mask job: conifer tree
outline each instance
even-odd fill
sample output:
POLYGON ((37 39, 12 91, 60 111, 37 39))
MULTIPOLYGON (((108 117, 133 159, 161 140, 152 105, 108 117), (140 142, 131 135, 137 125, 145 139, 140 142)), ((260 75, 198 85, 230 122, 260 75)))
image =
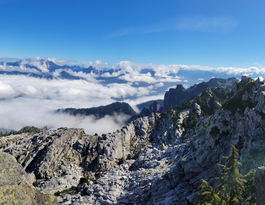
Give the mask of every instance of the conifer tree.
POLYGON ((217 166, 222 168, 222 172, 220 176, 215 179, 220 182, 215 191, 206 181, 202 179, 202 183, 200 187, 202 192, 202 193, 196 195, 195 200, 197 200, 196 204, 199 205, 234 205, 238 203, 243 199, 242 196, 244 189, 244 183, 245 181, 242 174, 240 174, 238 167, 242 165, 237 159, 238 152, 236 148, 232 144, 232 150, 231 155, 227 157, 222 157, 228 161, 227 166, 225 165, 217 164, 217 166))
POLYGON ((233 205, 243 199, 242 194, 244 190, 244 184, 245 180, 243 175, 239 173, 239 171, 238 167, 242 165, 239 161, 238 163, 237 157, 238 153, 236 148, 232 145, 232 151, 231 155, 227 157, 223 157, 224 160, 225 158, 228 162, 227 166, 219 164, 217 164, 217 166, 221 167, 222 171, 221 176, 216 178, 216 179, 220 181, 220 183, 217 188, 217 191, 220 191, 220 197, 222 198, 226 198, 228 199, 227 204, 229 205, 233 205))

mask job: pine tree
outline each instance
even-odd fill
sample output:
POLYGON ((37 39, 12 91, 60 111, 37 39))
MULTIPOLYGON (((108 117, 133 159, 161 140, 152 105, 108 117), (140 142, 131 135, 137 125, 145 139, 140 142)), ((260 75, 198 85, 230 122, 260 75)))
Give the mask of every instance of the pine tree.
POLYGON ((245 190, 242 196, 245 200, 245 204, 248 205, 255 205, 256 203, 256 189, 254 181, 255 177, 255 170, 253 169, 249 171, 244 177, 246 181, 245 186, 245 190))
POLYGON ((216 165, 220 167, 223 169, 220 177, 215 178, 220 181, 220 183, 217 188, 217 191, 220 191, 221 198, 227 198, 228 200, 228 205, 233 205, 243 199, 242 194, 244 190, 244 184, 245 180, 243 175, 239 173, 239 171, 238 167, 242 165, 239 161, 238 163, 237 157, 238 153, 236 148, 232 145, 232 152, 230 156, 228 157, 223 157, 224 160, 225 158, 228 162, 227 166, 219 164, 216 165))
POLYGON ((210 204, 215 205, 233 205, 239 203, 239 201, 243 199, 242 195, 244 191, 244 184, 245 180, 242 174, 240 174, 238 167, 242 165, 237 159, 238 152, 236 148, 232 144, 232 150, 231 155, 227 157, 222 157, 228 161, 227 166, 225 165, 217 164, 217 166, 222 168, 222 172, 220 176, 215 179, 220 182, 215 190, 204 180, 202 180, 201 189, 202 193, 196 195, 195 200, 197 200, 196 205, 206 205, 210 204))
POLYGON ((215 192, 211 186, 203 179, 201 179, 202 183, 200 187, 202 191, 202 194, 198 194, 196 197, 197 202, 194 204, 199 205, 224 205, 226 204, 224 200, 223 200, 219 197, 218 193, 215 193, 215 192))

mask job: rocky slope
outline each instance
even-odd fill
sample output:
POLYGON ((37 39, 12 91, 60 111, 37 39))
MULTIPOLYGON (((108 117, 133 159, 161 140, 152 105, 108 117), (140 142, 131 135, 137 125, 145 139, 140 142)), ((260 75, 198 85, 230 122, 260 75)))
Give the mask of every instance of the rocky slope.
POLYGON ((101 136, 85 134, 82 129, 68 128, 62 128, 55 130, 42 129, 39 133, 23 133, 0 138, 0 150, 8 153, 14 156, 27 172, 35 174, 37 180, 34 184, 38 189, 52 194, 56 193, 60 202, 64 204, 177 204, 181 205, 190 204, 198 190, 201 177, 214 186, 214 178, 219 175, 221 170, 214 165, 218 163, 223 164, 222 156, 229 156, 231 149, 231 144, 236 146, 240 155, 240 160, 243 164, 241 171, 244 175, 252 168, 256 168, 264 162, 265 152, 265 134, 264 130, 265 110, 265 85, 259 79, 255 81, 246 77, 242 77, 241 81, 236 83, 231 87, 226 99, 223 103, 216 100, 216 91, 208 90, 199 100, 197 96, 188 103, 168 112, 152 114, 147 117, 138 118, 116 132, 105 134, 101 136), (207 113, 207 106, 217 105, 211 113, 207 113))

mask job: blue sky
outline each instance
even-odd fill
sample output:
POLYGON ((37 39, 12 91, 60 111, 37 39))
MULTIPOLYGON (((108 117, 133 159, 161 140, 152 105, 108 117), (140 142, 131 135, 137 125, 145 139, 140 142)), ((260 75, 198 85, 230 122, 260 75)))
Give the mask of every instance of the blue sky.
POLYGON ((179 64, 209 66, 213 67, 230 66, 245 68, 253 66, 265 67, 265 16, 264 12, 265 6, 265 1, 227 0, 218 1, 208 0, 159 0, 78 0, 74 1, 58 0, 54 1, 48 0, 43 1, 37 0, 0 0, 0 20, 1 24, 0 41, 0 56, 18 58, 51 57, 68 60, 72 60, 78 63, 100 60, 114 65, 121 61, 131 61, 135 63, 151 64, 179 64))

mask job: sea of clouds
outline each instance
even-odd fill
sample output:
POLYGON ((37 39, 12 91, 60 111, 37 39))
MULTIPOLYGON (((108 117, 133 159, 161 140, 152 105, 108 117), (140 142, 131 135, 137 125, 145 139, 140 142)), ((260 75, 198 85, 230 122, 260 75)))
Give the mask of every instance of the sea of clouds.
POLYGON ((25 126, 33 126, 40 127, 47 126, 51 129, 62 127, 73 127, 84 128, 86 132, 92 134, 97 133, 99 134, 111 132, 121 128, 130 116, 123 115, 107 116, 97 121, 94 116, 71 116, 67 114, 56 114, 55 111, 60 108, 87 108, 105 105, 115 102, 114 98, 122 98, 133 106, 137 112, 136 104, 150 100, 163 98, 163 95, 149 95, 151 87, 134 87, 127 84, 113 84, 106 86, 99 83, 82 80, 76 80, 56 79, 50 80, 18 75, 0 75, 0 128, 18 130, 25 126), (137 98, 129 100, 125 98, 129 96, 136 96, 137 98))
MULTIPOLYGON (((56 70, 51 73, 53 79, 31 77, 27 75, 14 75, 0 74, 0 128, 18 130, 25 126, 35 126, 40 128, 46 126, 51 129, 62 127, 71 127, 84 128, 87 134, 91 134, 98 133, 99 134, 111 132, 121 128, 130 116, 121 115, 109 116, 96 120, 94 116, 71 116, 67 114, 56 114, 55 111, 61 108, 90 108, 109 104, 114 102, 118 99, 121 101, 127 102, 138 112, 136 105, 150 100, 163 99, 164 94, 167 89, 178 84, 183 84, 187 87, 193 84, 188 83, 195 82, 208 81, 211 77, 226 76, 239 76, 245 74, 254 77, 265 73, 265 69, 256 67, 244 68, 223 67, 219 68, 213 68, 200 66, 174 65, 170 65, 136 64, 132 62, 124 61, 112 66, 107 63, 97 61, 88 63, 78 64, 83 68, 88 68, 91 66, 99 70, 105 70, 112 69, 112 72, 86 73, 82 71, 74 71, 69 68, 65 69, 61 68, 56 70), (75 80, 63 79, 58 77, 62 69, 73 76, 81 77, 83 79, 75 80), (181 71, 200 71, 202 75, 194 77, 177 75, 181 71), (151 72, 141 72, 147 69, 151 72), (205 76, 206 71, 208 75, 208 80, 205 76), (118 84, 115 80, 122 80, 118 84), (114 81, 108 81, 108 79, 115 79, 114 81)), ((52 61, 58 65, 71 64, 71 62, 53 58, 39 59, 41 58, 29 59, 24 59, 16 66, 6 64, 11 59, 0 58, 0 71, 10 72, 15 71, 19 72, 41 74, 50 73, 49 68, 45 62, 52 61)), ((13 63, 17 59, 12 59, 13 63)))

